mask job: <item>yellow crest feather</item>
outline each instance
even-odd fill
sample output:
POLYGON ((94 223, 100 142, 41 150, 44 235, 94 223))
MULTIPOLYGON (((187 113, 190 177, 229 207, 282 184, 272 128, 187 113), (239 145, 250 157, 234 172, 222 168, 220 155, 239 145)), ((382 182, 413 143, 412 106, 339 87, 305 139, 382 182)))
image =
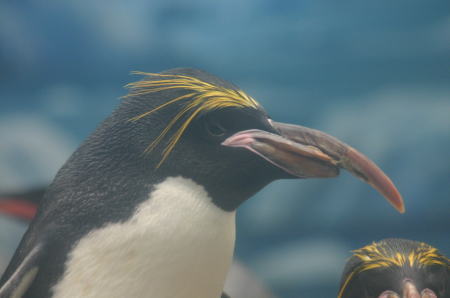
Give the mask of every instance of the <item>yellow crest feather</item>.
POLYGON ((376 268, 395 266, 411 266, 409 267, 418 266, 423 266, 437 264, 441 265, 445 264, 440 259, 445 257, 439 254, 437 249, 425 243, 421 243, 407 254, 407 252, 394 252, 390 249, 384 246, 384 242, 382 241, 377 243, 373 243, 362 248, 353 251, 354 255, 364 262, 364 264, 360 271, 376 268))
POLYGON ((194 118, 202 112, 206 112, 218 109, 230 107, 247 107, 256 109, 260 108, 258 102, 240 90, 230 89, 203 81, 197 78, 185 75, 181 75, 150 73, 134 71, 133 74, 155 77, 160 79, 143 80, 125 85, 132 91, 125 97, 144 95, 172 89, 182 89, 187 91, 188 93, 169 100, 153 109, 145 112, 130 119, 130 121, 137 121, 165 107, 177 102, 186 101, 183 108, 172 118, 156 139, 146 148, 145 153, 149 153, 158 145, 171 129, 176 124, 185 118, 175 133, 170 138, 167 147, 163 150, 161 161, 157 164, 157 168, 165 161, 183 134, 194 118))

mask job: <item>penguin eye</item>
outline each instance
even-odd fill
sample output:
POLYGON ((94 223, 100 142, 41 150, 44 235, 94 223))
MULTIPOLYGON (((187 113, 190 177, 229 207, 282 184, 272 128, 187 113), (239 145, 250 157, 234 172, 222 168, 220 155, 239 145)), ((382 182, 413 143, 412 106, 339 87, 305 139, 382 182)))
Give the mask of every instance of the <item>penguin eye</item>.
POLYGON ((208 134, 215 137, 222 136, 225 134, 226 130, 219 122, 215 121, 213 121, 209 119, 210 120, 205 121, 205 127, 208 134))

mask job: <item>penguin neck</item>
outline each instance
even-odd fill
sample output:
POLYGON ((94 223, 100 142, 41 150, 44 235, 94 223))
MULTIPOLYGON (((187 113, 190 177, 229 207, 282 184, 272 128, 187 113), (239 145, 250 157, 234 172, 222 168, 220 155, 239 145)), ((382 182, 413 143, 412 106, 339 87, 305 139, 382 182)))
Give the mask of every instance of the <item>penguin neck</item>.
MULTIPOLYGON (((270 164, 264 161, 256 160, 255 164, 250 167, 255 170, 249 171, 245 171, 240 169, 216 170, 210 166, 206 169, 202 168, 202 164, 194 163, 186 167, 176 167, 174 166, 181 163, 176 158, 171 161, 171 167, 167 167, 163 166, 155 171, 155 180, 162 181, 163 177, 180 176, 188 178, 204 188, 215 205, 219 208, 227 212, 235 212, 240 205, 259 191, 272 181, 278 179, 278 176, 286 175, 275 168, 270 164)), ((190 161, 185 159, 184 164, 190 161)))
POLYGON ((189 179, 178 177, 170 177, 154 186, 147 200, 143 201, 128 220, 109 224, 90 232, 77 243, 69 254, 63 276, 54 288, 54 297, 164 297, 203 298, 220 297, 226 275, 232 260, 235 236, 235 211, 228 212, 216 206, 203 187, 189 179))

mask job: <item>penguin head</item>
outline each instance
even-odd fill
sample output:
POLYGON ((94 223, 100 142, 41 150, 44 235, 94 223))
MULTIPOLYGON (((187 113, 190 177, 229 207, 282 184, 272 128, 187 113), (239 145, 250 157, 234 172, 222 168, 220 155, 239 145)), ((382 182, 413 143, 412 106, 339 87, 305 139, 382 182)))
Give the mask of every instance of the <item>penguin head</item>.
POLYGON ((443 255, 435 248, 425 243, 403 239, 386 239, 371 244, 357 250, 353 251, 353 256, 348 260, 342 276, 340 291, 337 298, 398 298, 402 297, 411 298, 417 297, 428 298, 448 297, 450 293, 450 260, 443 255))
MULTIPOLYGON (((113 115, 114 119, 113 123, 121 123, 126 129, 125 137, 130 139, 127 143, 132 147, 136 157, 147 166, 146 174, 159 178, 174 176, 180 176, 191 179, 205 188, 215 203, 221 208, 227 210, 236 209, 242 201, 248 198, 273 180, 285 178, 295 178, 295 176, 266 161, 256 154, 246 149, 224 145, 225 141, 241 131, 256 130, 278 135, 280 134, 272 124, 268 115, 261 105, 234 85, 203 71, 192 69, 174 69, 158 74, 145 74, 142 80, 128 85, 130 91, 113 115)), ((330 175, 337 176, 338 169, 335 165, 329 165, 330 175)))
POLYGON ((127 85, 130 91, 110 117, 106 119, 86 143, 92 159, 105 161, 112 170, 121 174, 138 181, 156 181, 172 176, 180 176, 191 179, 204 187, 216 205, 225 210, 234 210, 245 200, 273 180, 287 178, 333 177, 339 174, 339 168, 344 168, 373 186, 383 194, 399 211, 403 211, 402 198, 387 176, 373 163, 353 148, 322 132, 297 125, 286 124, 273 121, 257 101, 232 84, 203 71, 183 68, 171 70, 156 74, 150 73, 136 73, 145 76, 142 80, 127 85))

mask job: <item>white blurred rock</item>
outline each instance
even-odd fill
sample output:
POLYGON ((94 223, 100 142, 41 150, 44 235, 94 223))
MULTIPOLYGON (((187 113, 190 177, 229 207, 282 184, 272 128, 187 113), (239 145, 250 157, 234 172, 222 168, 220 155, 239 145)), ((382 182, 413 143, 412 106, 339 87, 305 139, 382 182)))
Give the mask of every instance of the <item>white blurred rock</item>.
POLYGON ((234 261, 227 277, 225 285, 225 292, 232 298, 276 298, 261 281, 251 272, 249 268, 237 261, 234 261))

